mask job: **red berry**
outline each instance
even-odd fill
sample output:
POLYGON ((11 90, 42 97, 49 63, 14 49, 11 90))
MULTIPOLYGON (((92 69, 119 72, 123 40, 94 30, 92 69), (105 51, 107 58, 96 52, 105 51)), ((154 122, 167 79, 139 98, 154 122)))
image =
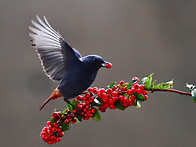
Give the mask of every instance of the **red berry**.
POLYGON ((69 124, 69 120, 67 119, 63 121, 65 122, 63 123, 69 124))
POLYGON ((113 91, 113 90, 109 88, 108 90, 107 88, 107 94, 111 94, 113 91))
POLYGON ((145 100, 149 99, 148 98, 148 96, 146 95, 144 95, 145 100))
POLYGON ((99 97, 102 99, 106 98, 107 95, 104 93, 100 93, 99 97))
POLYGON ((51 124, 50 121, 47 121, 47 126, 49 126, 51 124))
POLYGON ((93 94, 98 94, 98 89, 99 88, 95 87, 93 89, 93 94))
POLYGON ((138 84, 134 84, 133 87, 133 89, 138 89, 139 87, 139 85, 138 84))
POLYGON ((115 109, 117 108, 113 105, 109 105, 109 108, 111 109, 115 109))
POLYGON ((56 141, 57 139, 57 142, 59 142, 61 141, 61 137, 57 137, 56 141))
POLYGON ((133 101, 137 98, 133 95, 131 97, 132 102, 133 101))
POLYGON ((83 96, 83 101, 86 101, 87 99, 86 95, 84 98, 83 96))
POLYGON ((73 113, 76 113, 78 111, 75 109, 74 108, 73 113))
POLYGON ((65 116, 63 115, 61 115, 61 119, 65 119, 65 116))
POLYGON ((125 96, 121 95, 119 97, 120 101, 123 101, 125 98, 125 96))
POLYGON ((52 135, 53 133, 52 129, 51 131, 50 129, 48 132, 49 135, 52 135))
POLYGON ((129 103, 124 103, 123 105, 126 109, 129 105, 129 103))
POLYGON ((86 104, 89 105, 90 103, 89 99, 88 101, 87 99, 86 104))
POLYGON ((134 105, 134 101, 131 100, 129 104, 129 106, 130 106, 134 105))
POLYGON ((139 94, 142 94, 142 90, 141 89, 137 89, 137 91, 135 91, 139 94))
POLYGON ((75 118, 72 122, 72 124, 76 123, 77 121, 75 118))
POLYGON ((91 113, 90 112, 89 117, 93 117, 93 114, 91 113))
POLYGON ((139 78, 135 77, 133 77, 132 80, 136 80, 137 84, 139 82, 139 78))
POLYGON ((88 98, 92 95, 89 93, 87 93, 85 94, 86 98, 88 98))
POLYGON ((106 97, 101 100, 105 103, 108 102, 108 99, 106 97))
POLYGON ((89 93, 93 92, 93 88, 89 87, 91 88, 88 88, 88 92, 91 92, 89 93))
POLYGON ((113 105, 114 103, 113 99, 110 99, 109 102, 110 105, 113 105))
POLYGON ((114 103, 117 101, 118 101, 118 97, 113 97, 113 99, 112 99, 114 103))
POLYGON ((144 85, 140 85, 140 89, 143 90, 145 89, 145 86, 144 85))
POLYGON ((55 112, 52 114, 52 118, 53 117, 55 122, 59 120, 60 118, 60 113, 59 112, 55 112))
POLYGON ((105 93, 105 89, 103 88, 98 91, 101 93, 105 93))
POLYGON ((132 90, 128 89, 130 90, 127 90, 127 94, 130 95, 132 95, 132 90))
POLYGON ((58 131, 57 128, 53 128, 52 130, 54 133, 58 131))
POLYGON ((89 98, 90 103, 94 102, 94 98, 92 97, 89 98))
POLYGON ((126 91, 127 90, 127 86, 126 86, 122 88, 121 91, 126 91))
POLYGON ((107 65, 106 63, 106 68, 111 68, 112 66, 111 62, 110 64, 109 62, 107 65))
POLYGON ((93 114, 96 113, 96 109, 94 108, 92 108, 91 111, 93 114))
POLYGON ((79 95, 79 97, 78 95, 76 99, 78 100, 82 100, 83 97, 79 95))
POLYGON ((105 112, 107 110, 103 107, 101 107, 98 109, 102 112, 105 112))
POLYGON ((114 91, 119 88, 115 85, 114 85, 112 89, 114 91))
POLYGON ((144 95, 147 95, 148 93, 145 89, 143 92, 144 95))
POLYGON ((108 108, 109 104, 110 103, 102 103, 102 105, 105 109, 108 108))
POLYGON ((57 128, 58 128, 60 124, 58 123, 53 123, 53 126, 57 128))
POLYGON ((112 96, 118 96, 118 92, 114 92, 113 91, 112 96))
POLYGON ((87 104, 85 108, 88 109, 89 109, 90 106, 88 105, 87 104))
POLYGON ((108 100, 111 99, 111 95, 108 94, 106 97, 108 100))
POLYGON ((135 89, 131 89, 132 93, 132 94, 137 92, 137 89, 133 88, 135 89))
POLYGON ((122 80, 118 83, 121 85, 122 85, 126 82, 122 80))

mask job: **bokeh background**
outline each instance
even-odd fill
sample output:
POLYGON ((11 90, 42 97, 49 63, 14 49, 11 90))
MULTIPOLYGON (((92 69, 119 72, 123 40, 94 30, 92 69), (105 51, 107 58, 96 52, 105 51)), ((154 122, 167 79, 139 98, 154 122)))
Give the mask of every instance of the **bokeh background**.
MULTIPOLYGON (((55 107, 58 110, 62 110, 67 106, 62 99, 51 102, 40 112, 39 107, 56 87, 59 83, 54 83, 45 76, 40 65, 40 62, 33 48, 30 47, 29 39, 28 35, 29 31, 28 27, 37 14, 41 17, 45 15, 53 27, 60 32, 67 42, 80 51, 82 55, 95 54, 101 55, 105 59, 113 63, 113 69, 101 69, 93 86, 101 87, 105 87, 113 81, 118 81, 123 79, 129 81, 133 76, 143 77, 148 75, 153 72, 155 78, 160 82, 174 79, 175 83, 174 88, 186 91, 185 84, 187 82, 196 84, 196 71, 195 67, 196 45, 196 1, 191 0, 116 0, 32 0, 0 0, 0 96, 0 146, 5 147, 12 146, 23 147, 48 146, 39 136, 40 131, 44 127, 55 107)), ((114 110, 109 110, 102 115, 102 122, 96 122, 91 120, 76 124, 66 133, 61 142, 51 146, 93 146, 97 147, 104 146, 110 146, 117 147, 121 146, 156 147, 175 146, 182 147, 187 146, 191 147, 195 146, 196 128, 196 106, 193 102, 191 97, 168 93, 157 93, 149 94, 149 100, 143 103, 141 110, 133 107, 124 111, 114 110)))

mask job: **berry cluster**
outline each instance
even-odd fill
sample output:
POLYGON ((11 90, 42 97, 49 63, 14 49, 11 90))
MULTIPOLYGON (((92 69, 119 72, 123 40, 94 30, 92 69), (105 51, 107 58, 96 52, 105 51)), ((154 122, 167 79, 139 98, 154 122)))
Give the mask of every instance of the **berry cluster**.
POLYGON ((139 101, 144 101, 148 99, 147 93, 148 93, 146 89, 145 91, 145 86, 139 83, 139 79, 135 76, 131 81, 130 83, 125 83, 124 81, 120 81, 117 85, 115 82, 110 85, 109 85, 107 89, 101 88, 103 89, 99 89, 96 87, 92 88, 88 88, 88 91, 76 97, 73 101, 66 105, 69 107, 65 110, 61 112, 55 112, 52 114, 51 121, 47 123, 47 126, 42 129, 41 136, 43 140, 50 144, 55 143, 61 140, 61 138, 64 134, 62 133, 69 129, 69 126, 77 122, 79 122, 83 120, 87 120, 91 118, 95 120, 100 121, 100 116, 99 111, 101 112, 105 112, 107 108, 111 109, 115 109, 117 108, 121 110, 123 110, 128 107, 131 106, 139 106, 139 101))
POLYGON ((92 103, 94 102, 94 99, 90 93, 87 93, 83 96, 77 96, 76 101, 76 103, 79 105, 75 106, 78 108, 76 109, 74 109, 73 112, 75 114, 77 113, 77 109, 78 109, 80 114, 81 114, 82 119, 87 120, 94 116, 94 115, 96 112, 97 111, 96 108, 92 107, 92 103))
POLYGON ((61 137, 65 135, 64 134, 60 128, 59 127, 59 123, 53 123, 52 125, 50 121, 48 121, 47 124, 47 126, 42 129, 41 134, 40 134, 43 140, 48 143, 51 144, 61 141, 61 137))

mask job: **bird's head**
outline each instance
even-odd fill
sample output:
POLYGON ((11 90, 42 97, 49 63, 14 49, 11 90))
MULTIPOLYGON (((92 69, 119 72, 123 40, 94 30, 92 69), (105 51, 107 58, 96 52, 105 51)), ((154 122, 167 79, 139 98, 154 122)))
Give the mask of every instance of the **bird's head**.
POLYGON ((83 62, 86 63, 92 68, 98 69, 102 67, 111 68, 112 66, 112 64, 110 62, 104 61, 105 60, 101 57, 97 55, 89 55, 85 57, 83 57, 83 62))

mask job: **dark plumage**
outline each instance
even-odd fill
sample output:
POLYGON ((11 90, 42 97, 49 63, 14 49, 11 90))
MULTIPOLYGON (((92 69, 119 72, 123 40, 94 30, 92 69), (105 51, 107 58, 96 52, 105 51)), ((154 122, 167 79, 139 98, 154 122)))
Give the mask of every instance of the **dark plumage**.
POLYGON ((49 78, 55 81, 61 81, 59 86, 55 89, 51 96, 46 100, 40 109, 41 110, 50 100, 59 98, 60 97, 64 97, 64 99, 67 103, 69 98, 73 98, 80 94, 84 91, 92 84, 96 77, 98 70, 102 67, 111 67, 111 63, 104 61, 102 57, 95 55, 90 55, 83 57, 81 55, 77 50, 73 48, 65 42, 62 36, 52 28, 44 16, 45 23, 37 16, 38 23, 32 20, 32 24, 36 27, 29 27, 32 32, 29 34, 32 39, 31 41, 32 45, 36 50, 39 57, 41 61, 42 66, 45 73, 49 78))

